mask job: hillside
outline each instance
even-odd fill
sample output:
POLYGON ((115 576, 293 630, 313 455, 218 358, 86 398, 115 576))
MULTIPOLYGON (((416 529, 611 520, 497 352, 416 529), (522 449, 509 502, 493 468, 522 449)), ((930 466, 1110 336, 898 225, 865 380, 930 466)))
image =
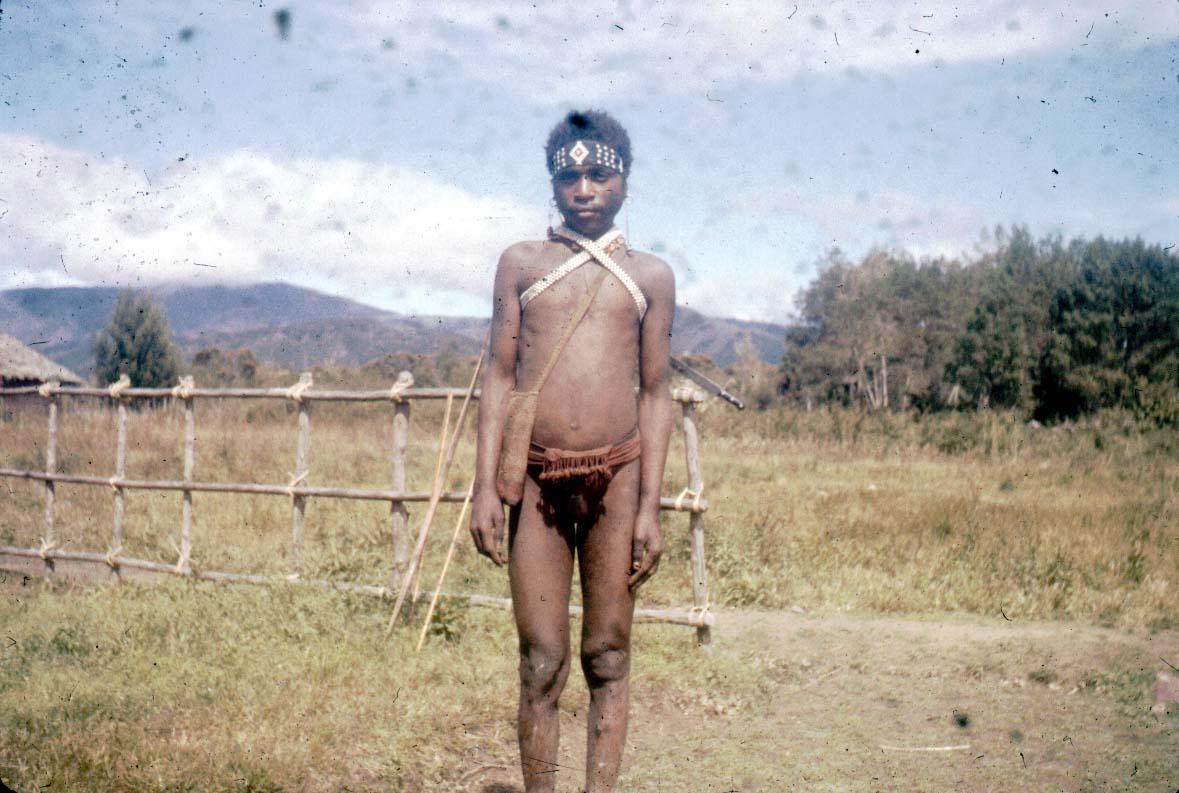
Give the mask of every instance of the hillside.
MULTIPOLYGON (((408 316, 371 307, 350 300, 283 283, 268 283, 247 286, 161 287, 147 290, 163 307, 182 353, 187 357, 206 347, 251 348, 259 359, 297 370, 321 363, 360 364, 390 352, 425 354, 451 349, 461 353, 476 353, 489 321, 480 317, 408 316)), ((120 290, 106 287, 73 287, 0 291, 0 330, 26 343, 37 342, 41 353, 86 377, 93 371, 91 344, 95 333, 107 322, 120 290)), ((747 337, 758 355, 768 363, 777 364, 783 357, 785 326, 711 317, 681 306, 677 308, 672 347, 675 354, 694 353, 707 355, 722 366, 735 361, 739 342, 747 337)))

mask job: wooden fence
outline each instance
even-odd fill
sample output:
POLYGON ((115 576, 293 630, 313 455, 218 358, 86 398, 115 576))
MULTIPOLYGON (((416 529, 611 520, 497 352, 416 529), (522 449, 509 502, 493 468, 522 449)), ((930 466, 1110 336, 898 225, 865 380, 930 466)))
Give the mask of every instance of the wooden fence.
MULTIPOLYGON (((44 533, 38 548, 0 546, 0 568, 52 576, 58 561, 103 567, 118 581, 127 570, 142 575, 175 575, 211 581, 262 584, 287 583, 339 589, 382 598, 396 594, 409 562, 410 545, 407 504, 431 501, 431 492, 406 490, 406 454, 413 401, 443 399, 465 396, 465 390, 450 388, 415 388, 409 372, 402 372, 393 388, 367 391, 314 389, 311 374, 304 373, 291 388, 199 388, 190 377, 183 377, 175 388, 132 388, 126 378, 107 387, 63 387, 54 382, 37 387, 0 388, 0 398, 38 396, 48 403, 45 471, 0 468, 0 477, 44 482, 44 533), (199 399, 289 400, 297 406, 297 436, 294 477, 286 484, 207 482, 194 480, 196 426, 193 402, 199 399), (291 498, 292 510, 287 578, 196 569, 191 565, 194 492, 276 495, 291 498), (307 498, 363 499, 390 502, 391 570, 389 585, 368 585, 301 578, 301 550, 307 498), (311 404, 317 401, 385 403, 393 405, 390 488, 385 490, 305 485, 311 440, 311 404), (182 481, 126 478, 128 400, 179 401, 184 411, 184 456, 182 481), (63 397, 113 401, 118 412, 114 473, 109 477, 60 473, 57 469, 57 442, 60 404, 63 397), (179 558, 174 565, 123 556, 124 492, 128 490, 161 490, 182 492, 179 558), (61 483, 110 488, 114 501, 111 547, 105 552, 64 550, 57 542, 55 515, 56 484, 61 483)), ((696 408, 706 395, 692 388, 676 388, 671 397, 681 406, 688 486, 679 496, 661 498, 661 509, 689 514, 692 607, 688 609, 635 609, 637 622, 667 622, 695 627, 699 644, 708 644, 715 616, 710 612, 705 562, 703 478, 701 473, 696 408)), ((475 606, 510 607, 510 599, 482 595, 441 593, 444 597, 461 598, 475 606)), ((443 492, 441 502, 463 502, 465 492, 443 492)))

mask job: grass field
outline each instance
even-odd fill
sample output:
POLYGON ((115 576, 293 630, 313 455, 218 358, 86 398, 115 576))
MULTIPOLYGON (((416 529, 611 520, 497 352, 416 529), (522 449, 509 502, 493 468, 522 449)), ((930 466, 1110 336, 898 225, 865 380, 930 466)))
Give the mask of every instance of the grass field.
MULTIPOLYGON (((713 651, 697 652, 688 628, 642 626, 635 651, 635 727, 623 781, 625 790, 1026 790, 1176 789, 1174 750, 1175 710, 1150 711, 1154 673, 1178 662, 1179 468, 1175 434, 1113 414, 1070 427, 1030 427, 1010 415, 882 416, 845 412, 735 413, 714 403, 701 416, 711 587, 722 625, 713 651), (936 731, 922 716, 952 691, 1000 720, 972 725, 973 743, 1026 765, 947 764, 945 756, 906 755, 873 765, 878 752, 851 761, 878 727, 935 741, 960 739, 947 710, 936 731), (1087 722, 1085 765, 1067 759, 1043 725, 1087 722), (864 660, 862 643, 876 632, 887 664, 864 660), (794 748, 750 754, 750 743, 794 748), (762 624, 747 615, 750 608, 770 614, 762 624)), ((192 584, 83 588, 7 577, 1 587, 0 778, 16 789, 508 791, 513 774, 514 636, 507 613, 445 606, 424 652, 412 652, 421 610, 388 643, 381 638, 389 604, 339 593, 192 584)), ((287 483, 294 465, 294 414, 283 404, 198 404, 197 479, 287 483)), ((196 494, 193 558, 198 567, 284 575, 291 510, 286 498, 196 494)), ((306 514, 305 576, 381 584, 389 573, 388 506, 313 499, 306 514)), ((315 405, 311 484, 387 487, 389 407, 315 405)), ((109 476, 113 469, 113 413, 71 405, 64 411, 58 455, 62 471, 109 476)), ((180 495, 134 492, 127 496, 126 554, 166 562, 176 561, 180 495)), ((180 479, 182 424, 178 409, 133 414, 128 476, 180 479)), ((63 485, 58 487, 58 533, 69 549, 106 550, 112 511, 109 489, 63 485)), ((43 489, 29 482, 0 481, 0 544, 34 546, 42 532, 43 489)), ((669 547, 659 575, 643 592, 642 605, 690 604, 686 517, 664 515, 669 547)), ((0 425, 0 467, 43 467, 44 419, 22 414, 0 425)), ((415 405, 409 473, 411 488, 427 489, 434 464, 442 405, 415 405)), ((505 595, 505 576, 475 555, 465 536, 446 589, 505 595)), ((584 687, 573 677, 562 706, 569 724, 562 756, 575 768, 584 687)), ((458 508, 441 510, 425 568, 430 589, 458 508)), ((672 447, 665 493, 676 494, 685 483, 682 445, 672 447)), ((448 486, 465 488, 473 454, 463 447, 448 486)), ((562 789, 575 790, 578 773, 562 771, 562 789)))

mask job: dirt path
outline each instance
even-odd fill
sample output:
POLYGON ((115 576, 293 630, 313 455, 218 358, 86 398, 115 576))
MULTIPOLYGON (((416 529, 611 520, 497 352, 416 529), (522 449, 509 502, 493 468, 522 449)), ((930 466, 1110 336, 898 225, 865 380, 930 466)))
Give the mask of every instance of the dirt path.
MULTIPOLYGON (((629 791, 1018 791, 1179 790, 1179 705, 1155 705, 1156 676, 1179 662, 1179 632, 1131 634, 1069 623, 1028 623, 942 615, 937 620, 781 612, 727 612, 721 615, 712 653, 727 653, 756 669, 761 683, 757 694, 716 679, 708 695, 693 703, 671 702, 637 686, 623 789, 629 791)), ((460 789, 488 793, 520 791, 513 746, 506 741, 494 768, 471 769, 460 789)), ((561 791, 578 791, 584 731, 582 717, 563 710, 561 791)))

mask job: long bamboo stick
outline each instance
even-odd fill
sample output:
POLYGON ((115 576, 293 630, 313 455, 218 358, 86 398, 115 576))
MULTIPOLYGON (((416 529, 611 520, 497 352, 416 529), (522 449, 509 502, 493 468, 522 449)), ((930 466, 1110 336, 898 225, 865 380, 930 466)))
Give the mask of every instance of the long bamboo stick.
MULTIPOLYGON (((260 399, 289 399, 288 389, 280 388, 193 388, 191 398, 260 399)), ((386 402, 391 400, 389 389, 376 390, 319 390, 305 394, 302 398, 312 401, 386 402)), ((399 400, 444 399, 448 396, 465 396, 465 389, 450 387, 420 387, 407 389, 398 394, 399 400)), ((168 388, 128 388, 120 391, 120 397, 128 399, 150 399, 169 398, 174 396, 173 390, 168 388)), ((63 386, 57 388, 52 392, 60 396, 110 398, 109 388, 63 386)), ((40 394, 40 386, 21 386, 17 387, 0 387, 0 397, 40 394)), ((480 399, 481 389, 476 389, 471 398, 480 399)), ((683 401, 673 393, 673 401, 683 401)))
MULTIPOLYGON (((239 583, 272 586, 296 585, 343 591, 372 597, 387 598, 391 593, 387 587, 314 579, 299 579, 294 581, 281 577, 193 569, 177 570, 175 565, 119 556, 112 560, 120 566, 173 577, 185 577, 212 582, 239 583)), ((634 614, 634 622, 647 623, 656 622, 678 624, 694 627, 715 625, 715 614, 682 609, 654 609, 636 608, 634 614)), ((466 601, 470 606, 511 609, 511 598, 484 595, 439 592, 438 597, 466 601)), ((86 563, 106 567, 108 558, 102 553, 55 550, 45 555, 53 559, 86 563)), ((0 546, 0 568, 4 565, 6 557, 37 559, 41 556, 39 549, 0 546)), ((576 616, 582 614, 582 607, 571 603, 569 610, 571 615, 576 616)), ((423 592, 433 598, 434 592, 423 592)))
MULTIPOLYGON (((389 490, 314 486, 290 486, 283 484, 273 484, 163 480, 116 479, 117 486, 126 489, 176 491, 210 492, 289 496, 295 494, 304 496, 383 501, 428 502, 433 494, 429 491, 396 492, 389 490)), ((113 484, 108 477, 59 473, 53 474, 18 469, 0 468, 0 477, 41 481, 48 481, 109 487, 113 484)), ((464 494, 460 491, 451 491, 443 495, 442 501, 461 503, 464 494)))
MULTIPOLYGON (((195 398, 257 399, 289 399, 289 388, 194 388, 190 395, 195 398)), ((350 390, 316 390, 302 395, 304 401, 389 402, 391 398, 389 389, 368 391, 350 390)), ((461 388, 445 387, 408 388, 397 395, 400 400, 429 399, 445 399, 449 397, 466 397, 467 391, 461 388)), ((119 397, 130 399, 151 399, 170 398, 175 396, 171 388, 126 388, 120 392, 119 397)), ((111 398, 108 388, 80 387, 59 387, 52 393, 62 396, 111 398)), ((10 396, 40 394, 39 388, 34 385, 8 388, 0 388, 0 396, 10 396)), ((471 398, 478 399, 481 393, 477 388, 471 398)))
MULTIPOLYGON (((311 497, 414 503, 430 502, 433 495, 431 491, 417 491, 403 492, 390 490, 332 487, 290 486, 279 484, 231 483, 170 480, 115 479, 119 488, 130 490, 144 490, 210 492, 216 493, 288 496, 295 494, 311 497)), ((44 482, 48 481, 95 486, 109 487, 113 484, 108 477, 43 472, 20 469, 0 468, 0 477, 44 482)), ((703 498, 697 506, 692 500, 685 501, 669 497, 661 497, 660 504, 662 510, 686 512, 706 512, 710 506, 703 498)), ((442 494, 440 501, 444 503, 461 503, 465 495, 463 491, 450 491, 442 494)))
POLYGON ((438 598, 455 551, 459 535, 467 514, 473 494, 474 480, 472 480, 462 505, 438 580, 434 596, 431 600, 425 617, 415 652, 420 652, 423 645, 437 604, 438 598))
MULTIPOLYGON (((450 424, 450 417, 453 403, 453 399, 448 396, 444 416, 441 427, 438 453, 432 488, 432 501, 440 497, 444 485, 442 469, 450 424)), ((413 586, 411 601, 416 604, 420 594, 421 584, 420 566, 419 573, 412 582, 413 586)))
MULTIPOLYGON (((407 573, 406 578, 403 582, 386 630, 386 637, 391 633, 423 555, 425 542, 435 512, 440 501, 440 493, 436 491, 429 504, 421 527, 407 573)), ((449 442, 446 457, 441 474, 443 480, 447 475, 460 439, 468 409, 487 349, 486 344, 479 356, 452 435, 449 442)))
POLYGON ((433 478, 432 492, 440 489, 440 476, 447 446, 447 442, 450 428, 450 422, 453 404, 453 396, 448 396, 446 402, 443 419, 440 426, 440 432, 436 462, 433 478))

